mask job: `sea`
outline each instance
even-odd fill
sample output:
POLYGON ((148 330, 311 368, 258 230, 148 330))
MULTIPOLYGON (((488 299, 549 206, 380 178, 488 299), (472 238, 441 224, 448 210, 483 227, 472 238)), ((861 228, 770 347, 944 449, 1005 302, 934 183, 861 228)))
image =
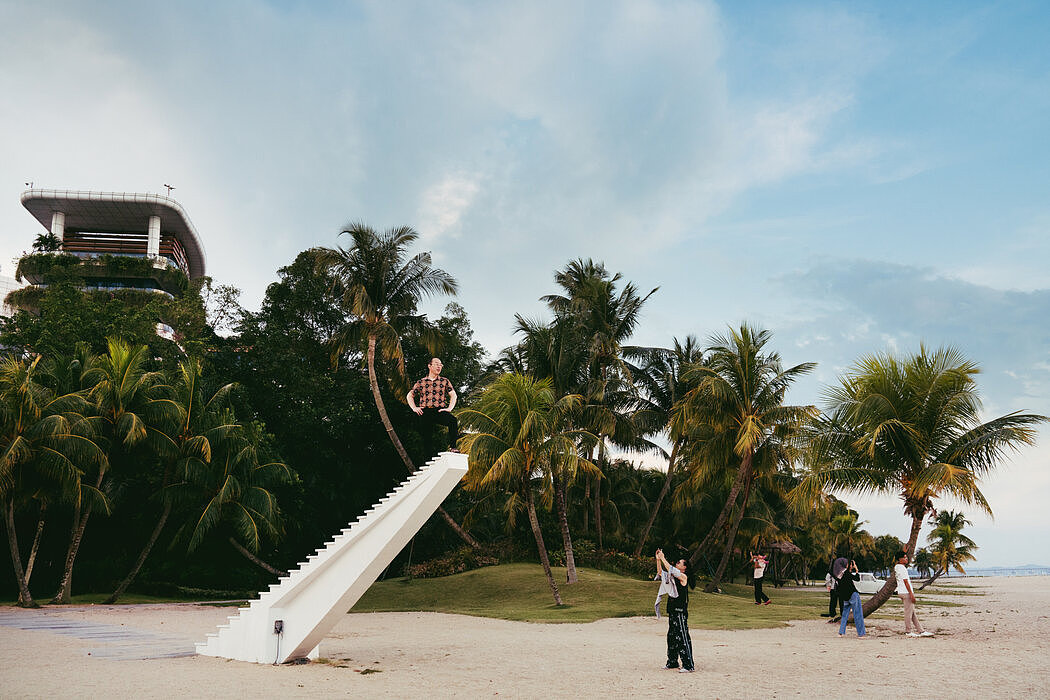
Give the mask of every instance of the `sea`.
POLYGON ((983 568, 973 567, 967 567, 965 575, 954 571, 946 577, 955 578, 966 576, 974 577, 989 576, 1050 576, 1050 566, 1034 565, 1026 565, 1014 567, 987 567, 983 568))

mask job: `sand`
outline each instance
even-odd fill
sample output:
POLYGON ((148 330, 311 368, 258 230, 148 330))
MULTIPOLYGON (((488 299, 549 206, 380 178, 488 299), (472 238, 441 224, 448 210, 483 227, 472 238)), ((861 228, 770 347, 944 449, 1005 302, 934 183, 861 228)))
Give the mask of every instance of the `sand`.
POLYGON ((329 662, 290 666, 261 665, 207 657, 136 658, 185 651, 226 619, 232 609, 192 604, 162 605, 53 607, 40 611, 0 610, 0 637, 6 657, 0 669, 0 698, 231 698, 390 697, 421 693, 434 697, 648 697, 667 692, 679 697, 758 698, 797 696, 827 697, 857 694, 886 697, 1044 697, 1050 694, 1050 577, 952 579, 985 595, 942 597, 964 607, 919 609, 920 618, 935 638, 906 638, 900 618, 870 620, 868 639, 858 639, 851 627, 843 639, 823 619, 799 621, 786 628, 741 631, 691 630, 697 669, 692 675, 663 670, 666 623, 652 618, 609 619, 589 624, 534 624, 431 613, 348 614, 321 644, 321 655, 329 662))

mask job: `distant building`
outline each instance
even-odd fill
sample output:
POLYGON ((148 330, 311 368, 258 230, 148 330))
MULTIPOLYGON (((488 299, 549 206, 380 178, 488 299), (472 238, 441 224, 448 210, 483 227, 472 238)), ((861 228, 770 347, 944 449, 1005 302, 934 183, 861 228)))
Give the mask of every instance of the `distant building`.
MULTIPOLYGON (((51 235, 54 253, 76 256, 83 261, 79 264, 73 263, 86 291, 107 291, 120 294, 155 293, 174 298, 185 288, 186 281, 204 276, 206 267, 205 252, 198 233, 182 206, 170 197, 152 194, 39 189, 28 189, 21 194, 21 203, 51 235)), ((38 295, 48 275, 61 265, 69 266, 69 258, 39 252, 23 257, 19 264, 19 273, 32 287, 19 290, 8 301, 21 308, 33 309, 35 291, 38 295)), ((171 328, 158 323, 158 333, 171 338, 171 328)))

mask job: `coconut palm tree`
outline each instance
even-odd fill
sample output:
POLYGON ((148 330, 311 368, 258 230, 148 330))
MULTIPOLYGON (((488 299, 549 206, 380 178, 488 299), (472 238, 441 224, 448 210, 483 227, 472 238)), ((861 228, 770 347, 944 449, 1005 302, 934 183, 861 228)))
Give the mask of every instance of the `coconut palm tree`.
POLYGON ((556 397, 549 379, 536 380, 520 374, 507 374, 498 378, 483 391, 474 408, 463 410, 460 415, 465 428, 471 431, 461 439, 460 447, 469 453, 468 472, 464 479, 466 488, 473 490, 505 489, 512 495, 507 509, 511 514, 522 507, 526 511, 540 558, 555 604, 563 604, 551 571, 550 562, 537 517, 535 482, 547 483, 553 473, 569 473, 575 470, 596 471, 594 465, 578 455, 578 443, 595 440, 588 432, 567 428, 571 415, 584 400, 578 394, 556 397))
POLYGON ((86 416, 88 405, 79 394, 62 394, 49 387, 55 383, 40 377, 41 357, 28 360, 5 357, 0 360, 0 502, 3 508, 10 552, 19 590, 19 605, 36 607, 27 585, 31 566, 23 567, 15 524, 15 512, 19 504, 52 493, 55 498, 73 498, 79 491, 80 475, 83 469, 104 463, 106 456, 93 433, 94 425, 86 416))
MULTIPOLYGON (((811 371, 816 363, 802 363, 784 370, 779 354, 765 350, 772 334, 745 323, 728 334, 714 337, 703 362, 692 366, 684 375, 686 380, 696 383, 682 402, 682 408, 675 416, 674 430, 699 432, 694 487, 720 471, 735 470, 735 477, 724 506, 705 542, 718 535, 734 508, 736 513, 730 524, 721 561, 706 589, 709 593, 716 590, 732 553, 736 531, 744 514, 759 464, 767 471, 774 471, 786 460, 795 460, 794 443, 798 440, 804 425, 816 415, 815 407, 784 405, 786 391, 797 378, 811 371)), ((690 559, 693 564, 699 557, 705 544, 701 543, 690 559)))
POLYGON ((89 477, 86 484, 83 478, 80 483, 80 496, 74 506, 73 527, 60 583, 52 603, 66 603, 70 601, 73 566, 90 516, 97 507, 107 513, 110 507, 105 488, 110 466, 151 435, 149 412, 150 403, 156 396, 157 388, 163 381, 162 373, 145 370, 149 354, 146 345, 133 346, 119 339, 107 338, 107 352, 94 358, 89 368, 83 372, 81 379, 87 390, 87 395, 94 408, 106 446, 107 457, 89 477))
POLYGON ((157 409, 164 416, 158 427, 149 426, 149 430, 157 433, 156 445, 164 467, 161 485, 157 497, 161 503, 161 512, 151 533, 132 568, 104 604, 113 604, 121 597, 137 575, 165 526, 187 474, 207 467, 212 458, 213 444, 217 447, 241 428, 238 423, 229 421, 233 415, 225 410, 234 385, 229 383, 211 392, 203 386, 201 361, 193 359, 181 362, 175 372, 174 381, 164 387, 164 395, 153 401, 157 409))
MULTIPOLYGON (((393 362, 397 377, 404 378, 404 358, 400 338, 401 333, 410 327, 416 328, 424 338, 430 337, 421 316, 416 314, 419 301, 435 294, 456 295, 458 283, 446 272, 432 266, 430 253, 420 253, 408 258, 408 248, 419 239, 419 234, 410 227, 402 226, 379 233, 362 223, 351 223, 340 233, 351 238, 350 247, 320 248, 316 251, 318 265, 334 278, 340 305, 352 320, 336 332, 333 341, 333 361, 337 362, 349 348, 364 345, 370 387, 380 418, 395 449, 410 474, 416 469, 394 429, 381 394, 376 368, 377 351, 382 359, 393 362)), ((478 547, 478 543, 439 506, 438 513, 472 547, 478 547)))
POLYGON ((920 591, 954 568, 961 573, 966 573, 962 565, 966 562, 975 560, 974 551, 979 548, 969 537, 961 532, 964 527, 972 524, 962 513, 948 510, 939 512, 936 517, 934 529, 928 534, 928 540, 931 544, 930 553, 935 570, 932 576, 920 586, 920 591))
POLYGON ((669 455, 660 449, 668 461, 667 471, 659 495, 653 504, 634 551, 634 556, 640 556, 660 509, 669 491, 681 451, 688 434, 686 425, 671 420, 678 403, 690 390, 690 385, 683 381, 682 374, 685 368, 702 361, 702 352, 695 337, 690 335, 682 343, 674 337, 672 349, 631 347, 624 349, 627 356, 637 361, 628 368, 640 389, 637 408, 634 418, 641 434, 651 434, 663 431, 671 441, 671 451, 669 455))
POLYGON ((276 539, 280 533, 280 512, 274 492, 277 485, 294 483, 296 475, 288 466, 272 455, 267 445, 267 436, 261 424, 254 422, 239 424, 230 408, 218 411, 207 437, 211 448, 211 460, 205 461, 199 457, 183 462, 187 489, 193 493, 194 505, 190 515, 175 537, 188 540, 188 549, 193 552, 212 531, 222 532, 237 551, 255 564, 276 575, 286 573, 262 561, 257 554, 264 539, 276 539))
POLYGON ((853 547, 854 541, 868 533, 860 527, 866 521, 859 521, 859 515, 854 511, 849 511, 844 514, 834 516, 828 524, 828 528, 835 536, 835 543, 836 551, 844 552, 846 557, 854 558, 853 547), (838 547, 844 543, 844 550, 838 547))
MULTIPOLYGON (((918 352, 901 358, 885 352, 866 356, 844 374, 839 384, 825 391, 826 410, 814 428, 812 463, 797 489, 803 502, 816 493, 837 490, 861 494, 894 494, 900 497, 911 527, 905 551, 913 557, 924 518, 933 511, 936 499, 946 495, 990 513, 991 508, 979 487, 980 480, 994 470, 1009 453, 1035 442, 1037 426, 1047 420, 1043 415, 1015 412, 982 422, 981 405, 975 378, 980 369, 952 346, 931 351, 922 345, 918 352)), ((878 609, 895 590, 895 580, 891 575, 883 588, 865 602, 864 615, 878 609)))

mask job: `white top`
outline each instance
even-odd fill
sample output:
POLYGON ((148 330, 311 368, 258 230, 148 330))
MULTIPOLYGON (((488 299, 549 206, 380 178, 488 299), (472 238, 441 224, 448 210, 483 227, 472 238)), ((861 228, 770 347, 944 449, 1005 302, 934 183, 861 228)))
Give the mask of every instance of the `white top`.
POLYGON ((909 595, 909 591, 905 581, 909 581, 910 579, 906 566, 898 563, 894 568, 894 573, 896 580, 896 593, 899 595, 909 595))
POLYGON ((756 559, 755 561, 754 576, 755 580, 763 577, 766 566, 766 561, 763 559, 756 559))

